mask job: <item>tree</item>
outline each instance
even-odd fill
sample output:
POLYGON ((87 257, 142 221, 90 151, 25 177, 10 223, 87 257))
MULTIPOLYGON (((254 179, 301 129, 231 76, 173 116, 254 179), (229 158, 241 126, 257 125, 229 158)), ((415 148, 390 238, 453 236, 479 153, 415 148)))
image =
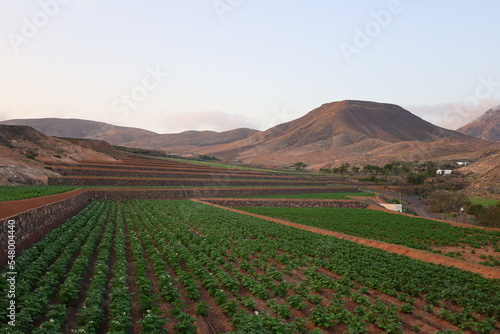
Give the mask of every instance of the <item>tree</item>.
POLYGON ((296 162, 295 165, 296 170, 301 170, 306 169, 304 168, 308 166, 304 163, 302 162, 296 162))
POLYGON ((436 190, 430 194, 428 198, 430 202, 432 211, 441 213, 446 212, 458 212, 462 208, 470 206, 470 201, 466 195, 462 193, 453 192, 445 190, 436 190))
POLYGON ((320 169, 320 172, 323 173, 332 173, 331 166, 332 168, 331 164, 327 164, 329 165, 326 165, 320 169))
POLYGON ((427 177, 427 175, 425 174, 409 174, 408 177, 408 182, 413 184, 415 185, 419 185, 424 183, 427 177))
POLYGON ((349 163, 343 163, 339 168, 339 172, 341 173, 342 183, 344 182, 344 173, 348 172, 349 167, 349 163))

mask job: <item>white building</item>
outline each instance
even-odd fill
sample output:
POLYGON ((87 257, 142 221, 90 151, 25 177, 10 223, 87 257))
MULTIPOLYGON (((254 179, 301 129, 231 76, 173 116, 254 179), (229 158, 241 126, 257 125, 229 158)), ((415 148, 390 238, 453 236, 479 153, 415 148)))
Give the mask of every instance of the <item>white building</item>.
POLYGON ((380 203, 381 206, 389 210, 395 211, 398 212, 402 212, 403 210, 402 204, 383 203, 382 203, 380 203))
POLYGON ((437 171, 436 169, 436 174, 439 175, 451 175, 452 171, 453 170, 446 169, 442 170, 444 169, 438 169, 437 171))

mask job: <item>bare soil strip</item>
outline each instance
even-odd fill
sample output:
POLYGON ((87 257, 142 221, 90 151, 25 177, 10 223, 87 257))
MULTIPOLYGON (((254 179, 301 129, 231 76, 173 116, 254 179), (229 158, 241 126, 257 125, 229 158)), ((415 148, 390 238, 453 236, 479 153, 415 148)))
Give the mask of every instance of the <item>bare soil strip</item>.
POLYGON ((340 233, 303 225, 269 217, 255 214, 222 206, 199 200, 191 199, 192 201, 204 204, 234 212, 250 216, 297 228, 324 235, 328 235, 347 240, 372 247, 378 248, 396 254, 403 255, 426 262, 451 266, 479 274, 487 278, 500 278, 500 270, 477 264, 471 263, 456 259, 430 253, 402 246, 379 241, 362 238, 340 233))
POLYGON ((23 212, 54 203, 67 199, 88 191, 88 189, 76 189, 70 191, 56 194, 14 201, 8 201, 0 202, 0 219, 3 219, 17 215, 23 212))

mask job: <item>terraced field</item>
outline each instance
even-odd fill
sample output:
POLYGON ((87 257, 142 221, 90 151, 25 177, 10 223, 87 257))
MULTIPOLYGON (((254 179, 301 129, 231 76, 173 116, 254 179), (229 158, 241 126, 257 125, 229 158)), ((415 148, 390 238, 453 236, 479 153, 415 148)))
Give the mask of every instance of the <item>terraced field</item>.
POLYGON ((163 160, 158 162, 147 160, 138 160, 132 159, 118 163, 108 163, 82 162, 78 164, 49 164, 52 168, 64 177, 49 177, 49 184, 54 185, 91 186, 101 185, 128 186, 249 186, 321 186, 329 182, 333 182, 334 178, 321 176, 295 176, 278 173, 236 170, 197 165, 163 160))
MULTIPOLYGON (((12 333, 102 332, 191 333, 218 333, 235 331, 241 333, 293 333, 321 331, 336 333, 429 333, 447 330, 485 333, 498 331, 498 321, 500 314, 500 285, 498 281, 450 267, 437 266, 350 242, 277 224, 188 201, 143 201, 95 202, 22 254, 17 261, 18 281, 18 308, 16 329, 4 323, 2 330, 12 333)), ((1 309, 4 313, 7 307, 2 299, 1 309)))
MULTIPOLYGON (((8 324, 9 304, 13 299, 0 299, 0 333, 322 333, 500 333, 500 280, 452 267, 459 259, 444 265, 438 265, 333 236, 320 234, 320 229, 342 232, 350 238, 357 236, 415 248, 435 251, 439 247, 499 247, 499 232, 451 227, 446 224, 364 209, 369 205, 351 198, 357 195, 371 195, 357 190, 360 185, 346 186, 331 178, 320 175, 297 175, 259 171, 234 170, 162 160, 130 159, 121 162, 99 163, 88 161, 76 165, 52 164, 52 168, 65 176, 50 179, 50 183, 63 185, 38 191, 12 191, 0 205, 1 219, 16 218, 20 235, 26 231, 26 224, 39 224, 41 219, 57 215, 58 203, 78 194, 81 198, 76 204, 86 208, 68 220, 51 223, 37 243, 25 235, 13 268, 5 265, 0 270, 7 277, 12 270, 16 272, 15 327, 8 324), (291 226, 198 202, 177 198, 219 197, 207 199, 224 204, 254 202, 261 206, 278 205, 283 207, 252 207, 245 210, 288 220, 300 224, 291 226), (49 195, 57 190, 80 188, 84 189, 49 195)), ((0 283, 0 293, 6 297, 10 285, 0 283)), ((481 266, 481 272, 497 269, 481 266)))

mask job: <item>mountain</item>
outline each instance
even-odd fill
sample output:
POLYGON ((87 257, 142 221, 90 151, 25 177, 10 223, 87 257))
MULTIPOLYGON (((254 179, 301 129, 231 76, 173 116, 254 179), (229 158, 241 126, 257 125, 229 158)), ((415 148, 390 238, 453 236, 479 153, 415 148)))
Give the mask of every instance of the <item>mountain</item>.
POLYGON ((223 132, 205 131, 187 131, 175 134, 166 134, 154 136, 139 140, 128 142, 123 146, 158 150, 162 150, 172 154, 182 154, 191 153, 195 154, 205 147, 212 147, 212 146, 232 143, 249 137, 260 132, 261 131, 245 128, 241 128, 223 132))
POLYGON ((236 141, 246 138, 260 131, 244 128, 237 129, 223 132, 205 131, 186 131, 181 133, 171 134, 161 134, 137 128, 116 126, 107 123, 78 119, 44 118, 39 119, 16 119, 0 122, 0 124, 11 125, 23 125, 30 126, 46 135, 64 138, 93 139, 105 141, 113 145, 148 149, 163 150, 169 153, 196 153, 200 147, 230 143, 236 141))
POLYGON ((397 105, 362 101, 342 101, 325 104, 298 119, 274 127, 266 131, 257 133, 245 139, 228 144, 212 146, 202 149, 202 153, 210 154, 228 159, 259 163, 270 162, 290 163, 296 161, 303 161, 307 163, 319 163, 332 162, 336 160, 361 161, 381 159, 388 160, 403 156, 409 159, 426 159, 451 155, 460 152, 471 152, 483 148, 484 142, 454 131, 438 127, 422 119, 397 105))
POLYGON ((103 140, 114 145, 122 145, 128 142, 138 140, 157 135, 157 133, 137 128, 115 126, 107 123, 76 119, 45 118, 39 119, 17 119, 0 122, 0 124, 11 125, 24 125, 32 127, 46 135, 60 137, 103 140))
POLYGON ((459 169, 462 174, 470 179, 471 183, 466 190, 469 196, 493 198, 500 200, 500 149, 497 148, 486 152, 473 163, 459 169))
POLYGON ((52 171, 43 163, 48 162, 73 162, 80 160, 116 161, 114 158, 87 148, 82 147, 65 140, 48 136, 45 135, 28 126, 20 126, 0 125, 0 185, 25 184, 38 184, 47 183, 48 176, 55 175, 59 175, 52 171))
MULTIPOLYGON (((438 127, 422 119, 397 105, 364 101, 347 100, 324 104, 295 120, 275 126, 265 131, 260 131, 242 128, 223 132, 205 131, 190 131, 174 134, 159 134, 141 129, 118 127, 109 124, 80 120, 51 119, 33 120, 21 120, 25 123, 35 124, 43 133, 66 137, 78 137, 104 140, 113 144, 144 149, 163 150, 169 154, 188 155, 207 154, 228 160, 243 161, 247 163, 268 164, 288 164, 302 161, 315 168, 328 164, 338 164, 344 162, 360 165, 370 163, 379 164, 397 160, 425 160, 476 159, 486 150, 495 144, 454 131, 438 127)), ((14 120, 3 123, 16 123, 21 121, 14 120)))
POLYGON ((461 128, 457 129, 457 131, 465 134, 471 136, 490 141, 500 141, 500 106, 490 109, 484 114, 479 117, 461 128))

